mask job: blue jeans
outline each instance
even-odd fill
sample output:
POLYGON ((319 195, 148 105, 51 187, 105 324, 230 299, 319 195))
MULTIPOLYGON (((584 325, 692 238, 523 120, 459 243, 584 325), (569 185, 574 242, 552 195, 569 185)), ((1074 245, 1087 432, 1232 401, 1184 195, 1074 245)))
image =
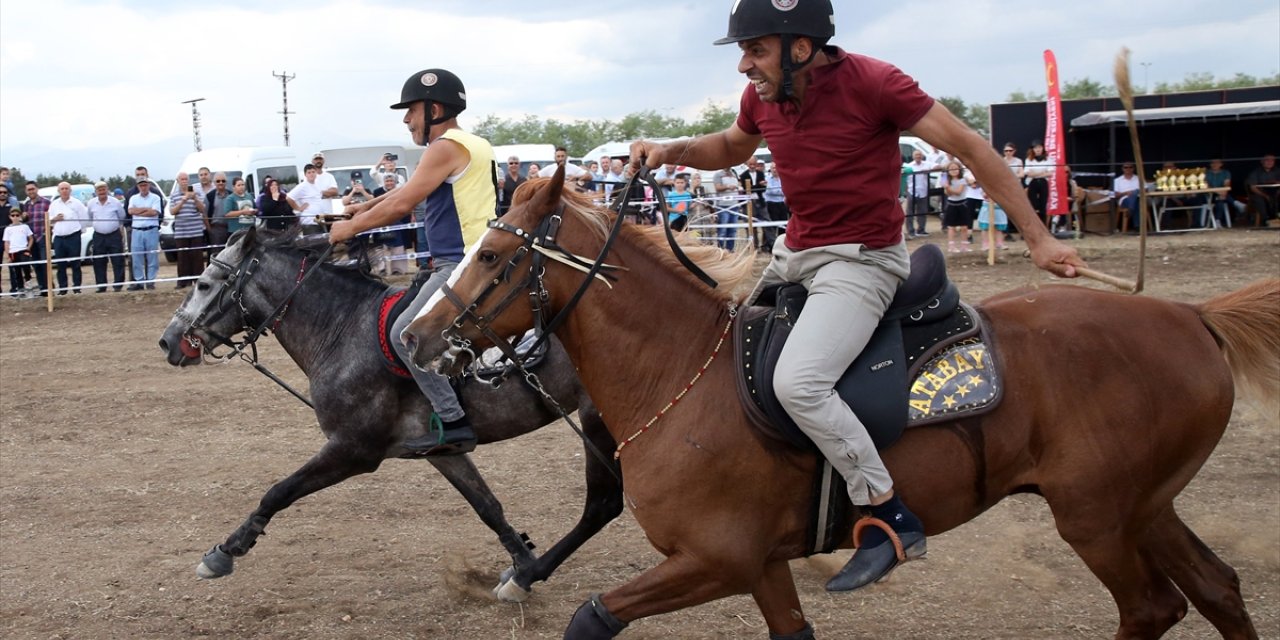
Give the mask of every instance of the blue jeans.
POLYGON ((1136 193, 1120 199, 1119 206, 1129 212, 1130 225, 1130 229, 1136 231, 1140 229, 1139 208, 1139 197, 1136 193))
MULTIPOLYGON (((728 251, 733 251, 735 246, 735 240, 737 233, 737 228, 720 228, 716 230, 717 234, 717 245, 722 248, 728 251)), ((723 225, 737 223, 737 218, 731 210, 726 210, 722 209, 717 214, 717 224, 723 225)))
POLYGON ((133 283, 140 285, 144 283, 153 288, 159 267, 159 228, 133 229, 130 248, 132 264, 133 283))
POLYGON ((67 270, 69 266, 72 271, 72 283, 78 292, 82 282, 82 273, 80 261, 81 247, 81 234, 77 232, 63 236, 54 236, 53 243, 54 259, 75 258, 68 261, 55 263, 57 281, 60 290, 67 290, 67 270))

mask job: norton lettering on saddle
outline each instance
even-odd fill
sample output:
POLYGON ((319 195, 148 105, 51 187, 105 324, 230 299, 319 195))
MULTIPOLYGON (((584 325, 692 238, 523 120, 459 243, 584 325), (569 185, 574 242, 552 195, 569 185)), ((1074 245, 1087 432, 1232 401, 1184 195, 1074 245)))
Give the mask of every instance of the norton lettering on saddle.
MULTIPOLYGON (((834 388, 864 424, 879 450, 894 444, 906 428, 979 415, 995 409, 1004 390, 981 318, 972 307, 960 301, 957 287, 947 278, 943 254, 936 245, 925 245, 911 255, 911 275, 899 289, 868 344, 834 388)), ((789 446, 817 451, 815 447, 784 410, 773 391, 774 368, 791 329, 803 308, 807 292, 799 284, 785 284, 764 290, 753 306, 738 315, 734 328, 739 397, 753 426, 765 436, 789 446)), ((835 549, 845 532, 837 529, 851 508, 841 476, 824 463, 816 480, 811 553, 825 553, 835 549)))

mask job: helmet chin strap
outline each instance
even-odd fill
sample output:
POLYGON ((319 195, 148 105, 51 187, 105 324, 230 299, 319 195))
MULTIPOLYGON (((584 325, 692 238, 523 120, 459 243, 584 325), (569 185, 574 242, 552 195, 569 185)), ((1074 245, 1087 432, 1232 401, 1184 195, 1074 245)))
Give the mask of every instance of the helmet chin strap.
POLYGON ((781 34, 781 48, 780 57, 782 72, 782 85, 780 95, 780 102, 788 100, 794 96, 793 85, 793 72, 802 69, 813 61, 818 51, 818 47, 812 47, 809 56, 797 65, 793 62, 791 52, 794 39, 793 34, 781 34))
POLYGON ((431 141, 430 134, 431 127, 449 121, 453 116, 448 115, 448 107, 442 105, 442 116, 438 118, 431 118, 432 105, 439 104, 429 100, 424 100, 423 122, 424 140, 424 144, 430 144, 431 141))

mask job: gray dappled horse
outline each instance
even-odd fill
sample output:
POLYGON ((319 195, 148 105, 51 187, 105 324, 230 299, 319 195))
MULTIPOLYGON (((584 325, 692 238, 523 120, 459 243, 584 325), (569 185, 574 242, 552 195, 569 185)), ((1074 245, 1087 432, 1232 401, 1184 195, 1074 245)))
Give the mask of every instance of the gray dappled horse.
MULTIPOLYGON (((231 574, 235 557, 246 555, 273 516, 303 497, 357 475, 375 471, 383 460, 407 454, 401 443, 427 431, 433 409, 413 381, 392 374, 379 346, 379 307, 390 287, 353 268, 324 264, 299 286, 273 330, 277 340, 307 377, 319 425, 327 439, 320 451, 291 475, 268 490, 258 507, 226 540, 209 551, 196 570, 200 577, 213 578, 231 574)), ((197 365, 218 343, 218 336, 229 337, 266 323, 317 258, 314 251, 299 247, 296 237, 252 229, 238 233, 202 274, 166 328, 159 342, 171 366, 197 365)), ((524 601, 533 582, 544 580, 576 549, 622 511, 622 491, 617 475, 594 455, 585 455, 587 500, 578 524, 541 557, 534 556, 524 538, 506 522, 501 504, 491 492, 468 455, 427 458, 465 498, 497 536, 513 559, 494 592, 501 600, 524 601)), ((547 409, 527 384, 513 379, 496 390, 484 384, 463 384, 459 397, 482 444, 513 438, 552 423, 561 416, 547 409)), ((567 412, 578 408, 584 432, 599 451, 611 451, 613 441, 558 341, 552 341, 543 364, 536 371, 543 386, 567 412)))

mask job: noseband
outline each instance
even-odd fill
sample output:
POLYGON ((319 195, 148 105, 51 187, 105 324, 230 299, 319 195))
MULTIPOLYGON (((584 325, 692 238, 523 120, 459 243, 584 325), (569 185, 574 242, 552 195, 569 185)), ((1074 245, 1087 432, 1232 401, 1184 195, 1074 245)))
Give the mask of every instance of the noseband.
MULTIPOLYGON (((673 252, 682 265, 713 289, 719 285, 683 253, 670 228, 668 210, 662 188, 646 168, 642 167, 621 188, 621 194, 610 207, 615 208, 615 221, 597 257, 591 262, 568 251, 556 243, 556 237, 563 221, 564 204, 560 203, 557 211, 543 219, 532 233, 498 220, 490 221, 488 227, 516 235, 524 242, 514 253, 500 276, 493 279, 470 304, 465 303, 447 283, 441 287, 441 292, 460 312, 448 328, 442 330, 442 337, 450 346, 448 352, 455 357, 463 353, 469 354, 473 362, 477 360, 471 341, 461 336, 460 331, 468 324, 473 325, 509 359, 511 364, 493 379, 485 381, 496 388, 514 367, 528 379, 531 375, 522 365, 537 354, 548 338, 566 319, 579 302, 594 278, 609 286, 617 277, 600 271, 626 269, 604 262, 624 222, 624 212, 630 200, 637 179, 647 182, 657 200, 667 240, 673 252), (532 310, 536 340, 523 357, 517 354, 512 343, 496 335, 491 328, 492 323, 522 292, 527 292, 532 310), (542 322, 550 296, 543 281, 547 257, 585 273, 586 277, 565 306, 547 323, 542 322), (502 284, 510 282, 517 265, 532 251, 533 255, 530 269, 521 283, 512 289, 484 316, 478 313, 479 306, 502 284)), ((474 370, 475 378, 481 379, 474 370)))
POLYGON ((230 273, 220 286, 212 301, 195 317, 190 317, 182 309, 174 313, 178 320, 187 320, 187 329, 182 335, 187 347, 194 349, 207 359, 226 361, 237 356, 243 357, 244 349, 253 348, 253 362, 257 360, 257 339, 270 330, 277 329, 301 285, 333 253, 333 243, 329 245, 311 267, 307 269, 307 257, 303 257, 297 281, 282 302, 257 326, 253 326, 248 308, 244 303, 244 288, 258 272, 264 247, 255 247, 250 256, 235 267, 213 257, 209 261, 230 273), (244 338, 240 340, 215 332, 209 326, 233 311, 239 312, 239 329, 231 335, 244 332, 244 338), (196 332, 204 333, 217 343, 215 347, 205 348, 196 332), (220 355, 213 350, 221 346, 230 347, 230 352, 220 355))
MULTIPOLYGON (((441 286, 442 295, 461 312, 442 333, 443 339, 450 345, 449 352, 454 355, 469 353, 473 362, 478 360, 469 340, 459 334, 469 323, 495 345, 511 363, 505 370, 492 379, 484 381, 496 388, 514 367, 529 375, 522 366, 543 348, 549 335, 564 322, 593 280, 597 279, 611 288, 617 276, 600 272, 624 269, 603 262, 621 227, 622 217, 618 217, 600 254, 591 262, 568 251, 556 243, 556 237, 563 222, 563 203, 556 212, 543 219, 532 233, 498 220, 490 220, 489 228, 511 233, 521 239, 522 243, 511 256, 501 274, 490 281, 471 303, 465 303, 447 283, 441 286), (512 342, 498 336, 492 329, 492 323, 522 294, 527 294, 533 317, 536 340, 523 357, 517 353, 512 342), (548 258, 584 272, 586 276, 569 303, 547 323, 545 318, 550 295, 544 281, 548 258), (511 289, 483 316, 478 309, 502 284, 511 282, 520 263, 531 254, 531 264, 522 281, 511 289)), ((473 370, 472 375, 481 380, 477 371, 473 370)))

